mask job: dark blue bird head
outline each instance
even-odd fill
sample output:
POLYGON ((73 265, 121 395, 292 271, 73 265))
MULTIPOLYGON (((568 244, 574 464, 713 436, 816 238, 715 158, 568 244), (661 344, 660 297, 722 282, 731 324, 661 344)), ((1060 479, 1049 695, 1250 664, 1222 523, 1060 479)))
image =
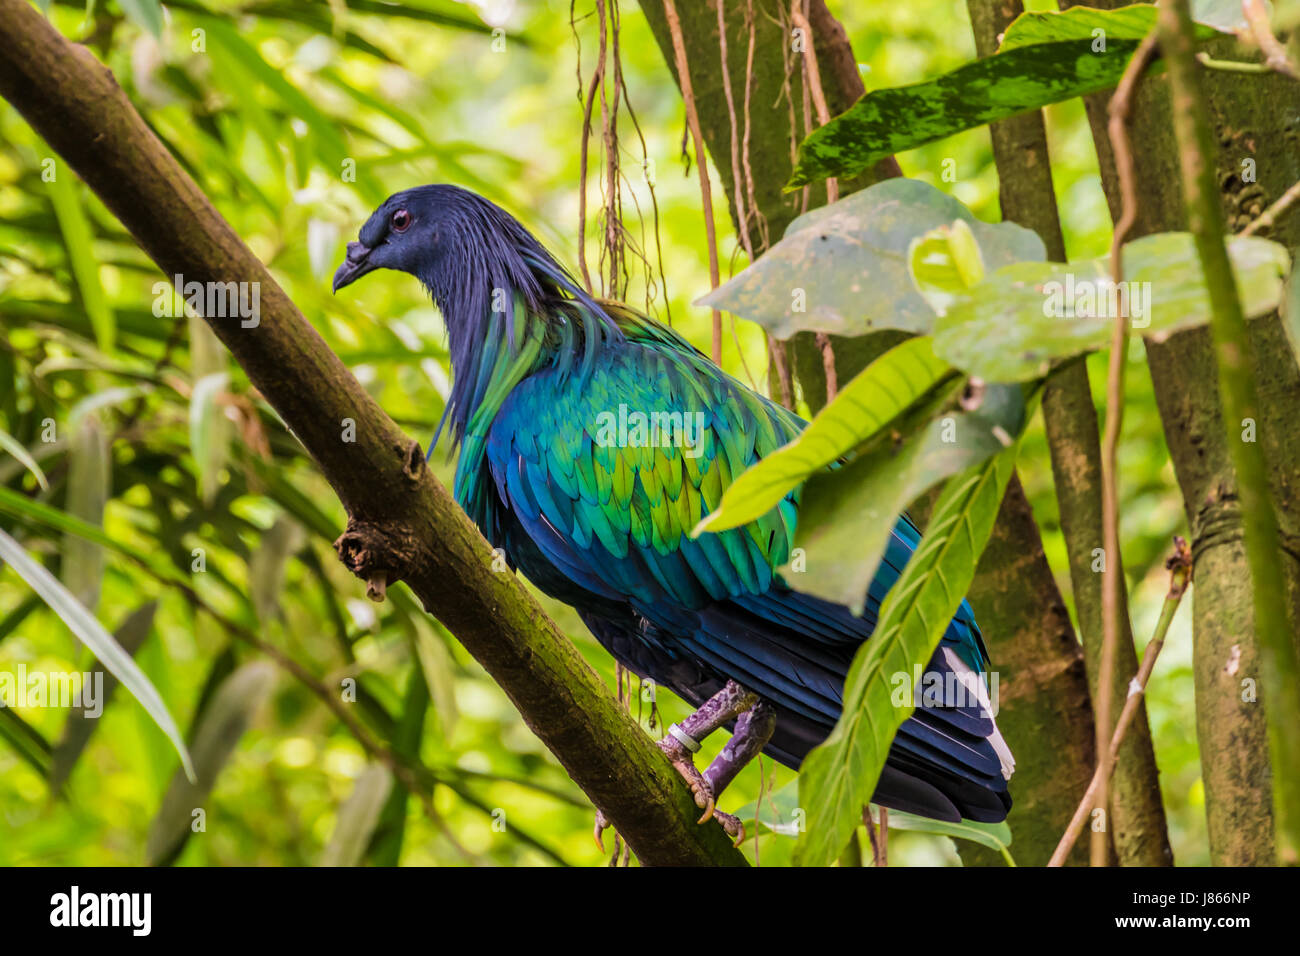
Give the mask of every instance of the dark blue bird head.
POLYGON ((444 319, 455 380, 443 421, 450 419, 456 441, 464 434, 465 423, 482 397, 484 377, 502 348, 512 353, 516 347, 514 323, 507 320, 519 302, 533 320, 583 329, 583 339, 620 337, 616 324, 526 228, 502 208, 472 192, 447 184, 415 187, 390 196, 366 221, 333 278, 335 292, 374 270, 389 269, 412 274, 429 290, 444 319), (566 321, 577 309, 582 313, 577 323, 566 321))

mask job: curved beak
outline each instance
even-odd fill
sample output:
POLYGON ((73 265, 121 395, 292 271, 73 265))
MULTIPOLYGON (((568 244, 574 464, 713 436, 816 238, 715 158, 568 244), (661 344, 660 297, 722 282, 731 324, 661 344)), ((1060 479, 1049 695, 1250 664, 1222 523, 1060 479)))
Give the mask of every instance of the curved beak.
POLYGON ((350 284, 376 267, 368 259, 371 249, 358 241, 348 242, 346 258, 334 274, 332 286, 332 291, 336 293, 340 289, 350 284))

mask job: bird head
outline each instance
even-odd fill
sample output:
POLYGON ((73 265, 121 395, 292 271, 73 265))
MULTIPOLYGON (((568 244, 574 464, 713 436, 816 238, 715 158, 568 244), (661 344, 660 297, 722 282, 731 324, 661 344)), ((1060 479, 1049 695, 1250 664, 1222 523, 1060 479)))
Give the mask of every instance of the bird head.
POLYGON ((534 262, 553 263, 549 254, 525 228, 504 210, 473 192, 452 185, 438 184, 418 187, 395 193, 376 209, 361 228, 357 240, 348 243, 346 257, 332 278, 335 292, 377 269, 390 269, 414 275, 431 291, 441 308, 453 311, 463 297, 477 298, 478 286, 507 286, 531 299, 539 297, 538 281, 534 274, 534 262))
POLYGON ((407 190, 392 195, 374 211, 360 230, 358 239, 348 243, 346 257, 335 273, 332 290, 336 292, 376 269, 393 269, 421 277, 436 267, 440 247, 439 240, 440 226, 446 226, 446 204, 438 202, 438 187, 431 186, 407 190))
MULTIPOLYGON (((580 305, 591 328, 586 337, 619 337, 617 326, 604 310, 514 217, 482 196, 456 186, 439 184, 412 188, 390 196, 365 222, 332 279, 335 292, 379 268, 401 271, 418 278, 430 292, 447 328, 455 384, 447 406, 454 433, 459 437, 474 403, 479 366, 492 364, 499 348, 516 349, 515 325, 504 320, 519 303, 535 321, 551 322, 557 308, 567 315, 580 305)), ((576 323, 561 316, 554 320, 572 333, 576 323)))

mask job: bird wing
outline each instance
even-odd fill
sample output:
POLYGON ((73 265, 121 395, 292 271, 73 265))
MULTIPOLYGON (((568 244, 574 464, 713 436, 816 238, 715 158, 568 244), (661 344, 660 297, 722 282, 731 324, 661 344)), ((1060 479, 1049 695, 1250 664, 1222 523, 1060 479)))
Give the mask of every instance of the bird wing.
POLYGON ((630 341, 604 349, 582 381, 551 368, 535 373, 510 392, 487 436, 486 460, 498 493, 545 556, 578 584, 604 596, 618 596, 642 606, 665 602, 694 609, 733 596, 763 594, 773 583, 774 569, 787 561, 795 528, 796 496, 793 492, 768 514, 744 527, 691 539, 690 530, 720 504, 723 492, 742 471, 794 438, 802 424, 799 419, 731 379, 697 353, 654 343, 630 341))

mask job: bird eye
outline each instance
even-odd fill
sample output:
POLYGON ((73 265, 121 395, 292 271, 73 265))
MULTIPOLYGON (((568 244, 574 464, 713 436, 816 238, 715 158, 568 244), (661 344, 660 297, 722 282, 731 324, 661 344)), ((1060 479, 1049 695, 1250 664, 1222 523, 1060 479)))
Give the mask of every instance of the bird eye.
POLYGON ((404 209, 398 209, 391 216, 391 224, 393 229, 398 232, 404 232, 409 226, 411 222, 411 217, 408 211, 404 209))

